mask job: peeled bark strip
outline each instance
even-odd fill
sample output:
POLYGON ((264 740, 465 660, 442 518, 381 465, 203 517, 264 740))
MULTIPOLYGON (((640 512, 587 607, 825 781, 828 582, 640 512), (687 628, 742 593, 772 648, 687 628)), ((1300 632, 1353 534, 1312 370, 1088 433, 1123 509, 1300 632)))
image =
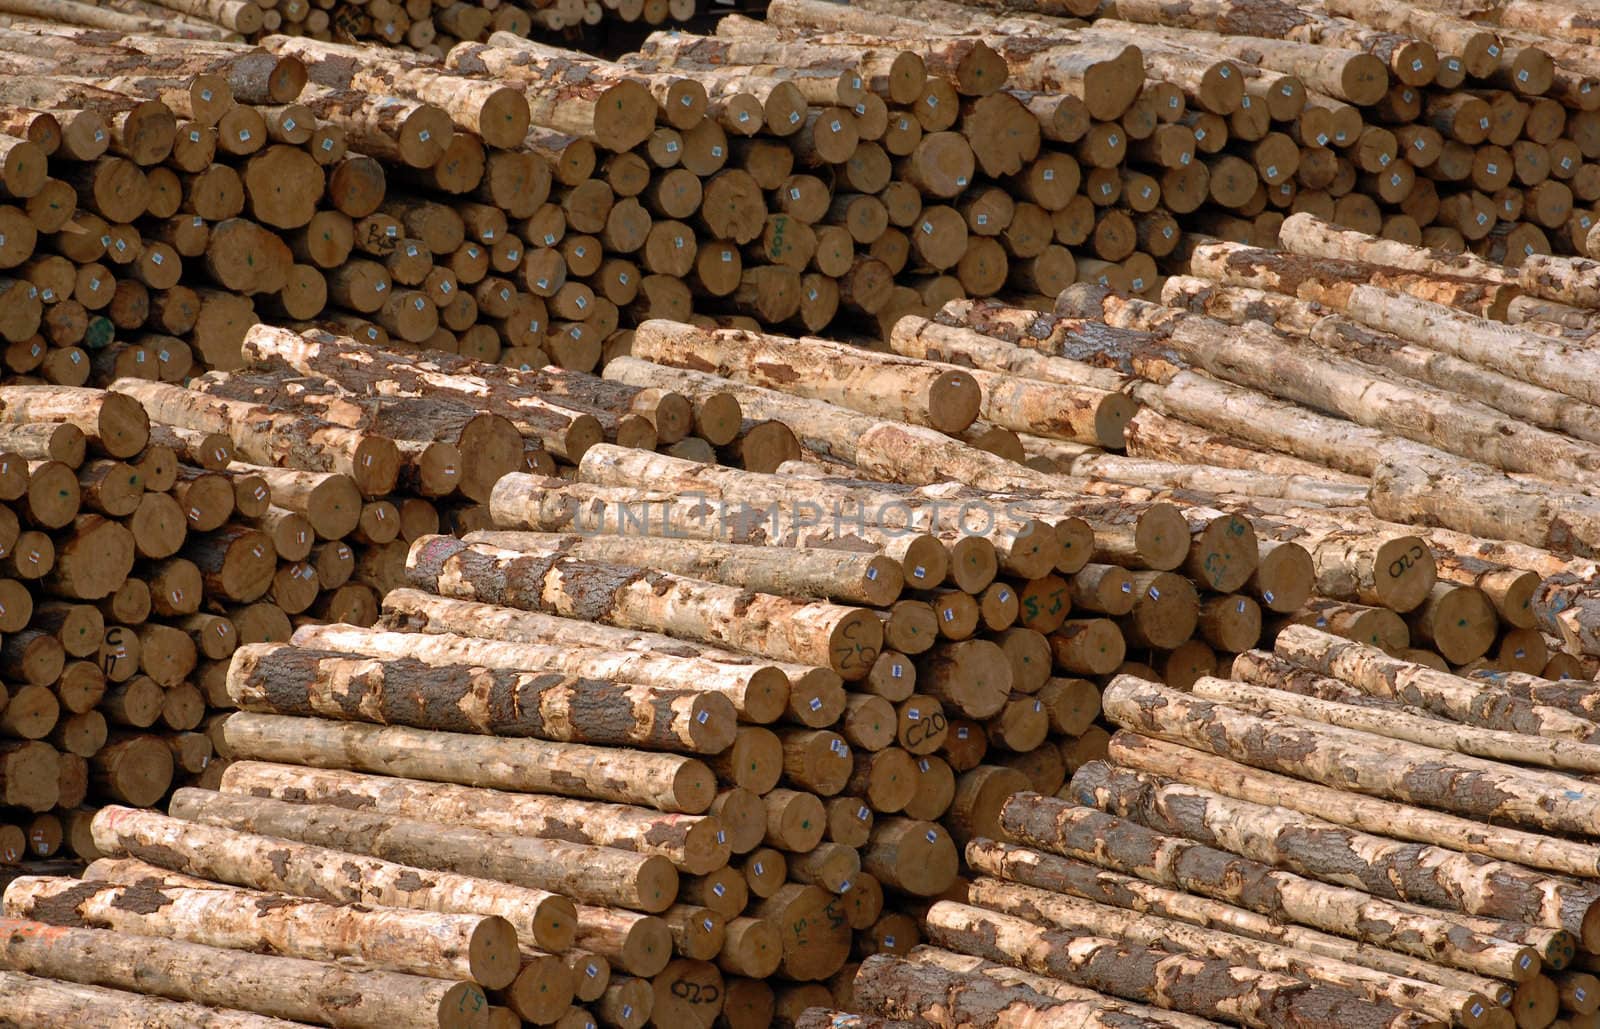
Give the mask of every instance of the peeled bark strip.
POLYGON ((280 644, 251 644, 236 651, 228 676, 229 695, 242 710, 289 715, 309 715, 452 732, 545 739, 562 742, 626 745, 714 754, 731 744, 737 724, 732 704, 719 695, 581 678, 564 674, 487 669, 470 663, 435 664, 408 657, 368 657, 280 644))
POLYGON ((1110 934, 1076 935, 1044 929, 1023 919, 943 900, 928 910, 926 935, 934 943, 1136 1001, 1248 1026, 1359 1024, 1381 1027, 1419 1027, 1438 1024, 1419 1012, 1403 1011, 1391 1004, 1360 1000, 1351 992, 1331 985, 1308 990, 1296 976, 1256 970, 1216 959, 1173 953, 1108 938, 1110 934), (1185 984, 1181 992, 1168 985, 1179 979, 1185 984))
POLYGON ((1197 700, 1128 676, 1119 676, 1101 697, 1106 717, 1119 726, 1261 768, 1364 794, 1383 797, 1480 818, 1503 817, 1519 823, 1557 831, 1588 833, 1600 822, 1600 800, 1571 789, 1570 777, 1528 770, 1321 724, 1285 717, 1266 718, 1204 700, 1197 700), (1143 712, 1138 705, 1163 705, 1143 712))
MULTIPOLYGON (((793 551, 720 542, 668 539, 657 536, 595 534, 567 535, 539 532, 479 531, 466 536, 467 541, 542 556, 564 553, 576 558, 657 570, 783 596, 819 597, 883 608, 898 599, 905 580, 896 561, 880 555, 855 555, 816 549, 793 551)), ((518 476, 504 478, 496 487, 496 496, 515 489, 528 477, 518 476)), ((497 517, 497 525, 511 524, 497 517)))
POLYGON ((414 544, 407 562, 411 584, 460 599, 483 600, 585 620, 679 635, 777 659, 829 667, 848 680, 865 678, 882 647, 882 624, 869 611, 818 602, 805 602, 705 583, 679 576, 559 557, 552 559, 531 557, 442 537, 424 537, 414 544))
POLYGON ((378 857, 401 864, 455 872, 556 893, 579 901, 655 912, 663 910, 675 900, 678 876, 665 859, 558 841, 522 837, 423 820, 356 811, 333 805, 291 803, 258 797, 183 788, 174 794, 168 809, 173 816, 199 823, 378 857))
MULTIPOLYGON (((384 625, 393 629, 434 634, 445 633, 517 643, 559 646, 580 651, 601 649, 657 657, 680 657, 722 666, 726 674, 750 675, 753 680, 769 678, 763 669, 772 668, 788 679, 788 712, 804 724, 819 728, 831 724, 843 710, 845 700, 841 677, 831 669, 788 662, 764 661, 747 654, 649 632, 641 632, 495 605, 447 598, 406 588, 392 590, 384 599, 384 625)), ((630 681, 647 681, 629 674, 619 677, 630 681)), ((588 658, 580 652, 574 660, 583 662, 588 658)))
POLYGON ((488 1001, 478 985, 377 971, 352 971, 321 963, 292 958, 262 956, 198 945, 98 930, 65 928, 14 919, 0 919, 0 956, 11 968, 31 974, 129 990, 147 990, 214 1006, 261 1010, 270 1016, 347 1027, 395 1027, 486 1027, 488 1001))
POLYGON ((1360 966, 1249 939, 1229 932, 1190 926, 1176 920, 1131 911, 997 879, 975 878, 967 894, 970 904, 1040 924, 1059 932, 1106 936, 1131 944, 1225 961, 1229 964, 1279 973, 1349 990, 1371 1001, 1415 1009, 1436 1019, 1465 1020, 1472 1003, 1488 1004, 1482 996, 1460 1001, 1419 981, 1398 978, 1360 966))
POLYGON ((1581 938, 1600 935, 1600 892, 1573 881, 1538 875, 1515 865, 1462 855, 1444 848, 1402 843, 1350 830, 1287 809, 1236 800, 1170 780, 1093 761, 1076 771, 1069 789, 1075 798, 1161 833, 1188 838, 1265 864, 1341 885, 1348 884, 1380 897, 1518 922, 1564 928, 1581 938))
POLYGON ((553 893, 450 873, 431 872, 394 863, 270 837, 213 828, 153 813, 109 806, 98 811, 93 822, 96 846, 106 854, 127 854, 182 873, 239 886, 306 897, 332 903, 361 903, 448 913, 498 915, 513 923, 521 938, 542 949, 561 950, 572 943, 576 914, 572 902, 553 893))
POLYGON ((1587 742, 1600 741, 1600 729, 1594 722, 1560 709, 1536 705, 1489 690, 1454 675, 1391 657, 1382 652, 1305 626, 1294 626, 1279 634, 1274 648, 1278 656, 1348 682, 1373 695, 1393 699, 1469 725, 1587 742))
POLYGON ((0 1016, 21 1024, 45 1026, 98 1026, 107 1029, 298 1029, 305 1024, 207 1005, 169 1000, 136 992, 64 982, 52 977, 37 977, 9 970, 0 972, 0 1016))
POLYGON ((1006 881, 1207 928, 1215 928, 1249 939, 1271 943, 1290 951, 1318 955, 1342 963, 1370 969, 1399 979, 1430 984, 1429 994, 1433 999, 1414 1005, 1427 1011, 1427 1004, 1443 1005, 1468 1026, 1492 1024, 1491 1014, 1498 1005, 1510 1002, 1512 990, 1501 982, 1450 969, 1425 958, 1418 958, 1284 922, 1279 918, 1107 870, 1092 863, 1065 858, 1014 844, 982 840, 967 846, 968 861, 974 870, 1006 881))
POLYGON ((635 357, 704 371, 833 403, 867 414, 930 426, 948 432, 961 432, 978 416, 983 392, 970 375, 958 369, 884 355, 809 338, 796 340, 740 330, 709 330, 652 319, 636 328, 631 352, 635 357))
POLYGON ((1540 973, 1540 959, 1533 949, 1479 933, 1465 931, 1451 919, 1373 897, 1358 890, 1316 882, 1188 840, 1160 835, 1130 822, 1089 808, 1033 794, 1022 794, 1010 799, 1002 810, 1001 825, 1017 840, 1060 854, 1260 911, 1269 911, 1289 921, 1335 933, 1358 934, 1369 942, 1473 972, 1522 983, 1540 973))
POLYGON ((462 826, 485 832, 571 843, 664 857, 688 875, 706 875, 726 865, 730 844, 717 838, 724 826, 714 817, 666 813, 644 808, 344 771, 241 760, 229 764, 220 783, 224 792, 296 802, 331 805, 356 811, 462 826))
POLYGON ((432 732, 414 729, 240 712, 229 716, 223 731, 232 757, 392 774, 467 785, 593 799, 692 814, 704 813, 715 798, 715 776, 703 762, 676 755, 519 739, 432 732))
POLYGON ((13 881, 4 894, 6 915, 72 927, 106 929, 134 935, 175 939, 211 946, 329 962, 353 962, 369 968, 447 979, 471 979, 492 990, 513 982, 520 967, 514 927, 498 917, 331 905, 316 901, 230 889, 200 890, 153 884, 104 884, 57 878, 22 877, 13 881))

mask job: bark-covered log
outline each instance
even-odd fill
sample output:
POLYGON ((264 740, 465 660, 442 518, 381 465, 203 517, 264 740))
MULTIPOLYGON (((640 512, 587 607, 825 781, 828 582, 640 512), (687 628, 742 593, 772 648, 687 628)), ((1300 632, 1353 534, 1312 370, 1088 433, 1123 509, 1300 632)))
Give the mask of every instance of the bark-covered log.
POLYGON ((461 599, 486 600, 625 627, 667 632, 783 660, 830 667, 848 680, 864 678, 882 647, 882 625, 869 611, 818 602, 805 602, 704 583, 679 576, 566 558, 541 559, 440 537, 426 537, 416 542, 408 559, 408 576, 412 584, 461 599))
POLYGON ((1019 794, 1002 809, 1002 826, 1016 839, 1066 856, 1091 861, 1113 870, 1144 876, 1207 896, 1259 910, 1266 909, 1299 924, 1348 935, 1359 931, 1368 941, 1465 970, 1521 982, 1537 976, 1542 963, 1534 949, 1465 930, 1449 918, 1375 898, 1359 890, 1315 882, 1190 841, 1160 835, 1128 821, 1088 808, 1032 794, 1019 794), (1091 837, 1099 842, 1085 847, 1091 837))
POLYGON ((1344 828, 1282 808, 1236 800, 1175 781, 1092 762, 1077 770, 1069 787, 1074 798, 1159 832, 1191 839, 1270 865, 1338 884, 1352 884, 1376 896, 1530 924, 1564 928, 1581 938, 1600 932, 1600 893, 1573 881, 1538 875, 1512 864, 1465 856, 1443 848, 1402 843, 1344 828))
POLYGON ((1263 769, 1308 779, 1322 784, 1480 818, 1503 817, 1519 823, 1557 831, 1588 833, 1600 820, 1596 800, 1570 788, 1572 780, 1558 774, 1519 769, 1493 762, 1288 717, 1266 718, 1208 701, 1198 700, 1128 676, 1119 676, 1104 692, 1101 703, 1108 719, 1121 727, 1225 757, 1263 769))
POLYGON ((717 753, 732 743, 737 721, 732 704, 720 695, 547 673, 491 669, 469 663, 435 663, 401 655, 369 657, 281 644, 250 644, 236 651, 228 675, 229 695, 241 709, 265 713, 307 715, 445 731, 534 738, 565 742, 623 745, 701 753, 717 753))

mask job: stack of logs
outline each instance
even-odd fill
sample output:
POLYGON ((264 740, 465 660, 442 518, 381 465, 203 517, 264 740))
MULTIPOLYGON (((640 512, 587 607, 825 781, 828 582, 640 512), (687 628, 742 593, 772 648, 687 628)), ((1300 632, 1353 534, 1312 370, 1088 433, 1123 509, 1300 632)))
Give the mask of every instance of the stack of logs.
MULTIPOLYGON (((430 56, 275 35, 249 46, 40 24, 0 28, 0 141, 6 149, 0 261, 19 283, 0 295, 8 369, 62 384, 235 367, 242 330, 257 319, 518 365, 593 369, 604 354, 626 352, 629 327, 648 317, 882 336, 904 314, 930 315, 949 299, 1002 294, 1032 306, 1079 280, 1155 297, 1188 232, 1266 244, 1293 211, 1405 241, 1547 269, 1546 251, 1581 253, 1600 202, 1600 91, 1584 71, 1600 63, 1556 39, 1504 49, 1490 32, 1419 18, 1439 42, 1414 41, 1313 11, 1321 42, 1243 40, 1109 19, 1078 29, 951 4, 870 0, 870 7, 778 0, 767 23, 729 16, 713 38, 659 32, 618 63, 529 42, 507 31, 430 56)), ((1151 4, 1122 0, 1122 19, 1165 17, 1248 29, 1249 13, 1226 3, 1151 4)), ((1252 3, 1259 25, 1282 5, 1252 3)), ((1557 298, 1578 303, 1569 274, 1557 298)))
MULTIPOLYGON (((736 400, 717 397, 698 426, 685 397, 552 370, 528 373, 451 358, 449 366, 368 363, 369 378, 347 375, 339 383, 274 364, 265 350, 255 371, 195 379, 192 389, 140 379, 117 380, 111 391, 47 386, 0 387, 0 545, 0 633, 0 753, 0 864, 51 856, 69 836, 72 853, 91 855, 84 810, 105 803, 156 805, 177 776, 213 782, 224 766, 213 760, 217 712, 231 707, 224 678, 236 644, 287 640, 297 623, 373 624, 381 597, 401 581, 407 546, 422 536, 489 525, 487 503, 496 481, 509 472, 552 473, 603 439, 651 449, 663 441, 700 459, 715 459, 711 438, 735 461, 744 439, 782 441, 788 430, 760 423, 744 426, 736 400)), ((314 353, 316 343, 259 325, 255 335, 285 337, 314 353)), ((349 344, 374 358, 389 354, 349 344)))
POLYGON ((1130 675, 1118 676, 1104 691, 1105 715, 1118 728, 1105 758, 1082 765, 1056 798, 1022 793, 1004 802, 993 838, 970 841, 964 853, 973 877, 924 912, 922 930, 929 945, 862 963, 847 1006, 877 1016, 940 1026, 1051 1024, 1183 1027, 1225 1022, 1247 1026, 1348 1024, 1353 1011, 1366 1026, 1593 1027, 1600 1019, 1600 872, 1594 842, 1600 828, 1591 778, 1600 765, 1594 692, 1528 675, 1495 672, 1456 677, 1305 627, 1280 632, 1274 650, 1239 654, 1229 679, 1205 677, 1185 693, 1130 675))
MULTIPOLYGON (((692 420, 713 421, 720 405, 795 426, 796 443, 776 476, 598 442, 565 475, 507 474, 491 488, 487 529, 415 539, 376 626, 301 624, 290 641, 242 646, 231 661, 210 789, 180 789, 164 815, 115 805, 90 823, 98 859, 85 880, 21 878, 7 892, 8 938, 0 957, 26 987, 2 1013, 28 1021, 53 1004, 192 1004, 330 1024, 701 1026, 791 1024, 809 1007, 844 1007, 887 957, 904 955, 937 924, 921 912, 958 882, 959 848, 1002 835, 1002 806, 1018 792, 1054 793, 1105 756, 1111 737, 1095 723, 1131 681, 1193 691, 1264 640, 1375 644, 1374 658, 1535 683, 1584 670, 1577 657, 1550 654, 1527 605, 1539 577, 1479 562, 1470 581, 1405 527, 1345 526, 1332 515, 1276 518, 1265 491, 1309 491, 1330 504, 1365 492, 1347 481, 1212 470, 1206 485, 1127 486, 1111 474, 1200 475, 1207 470, 1090 452, 1122 441, 1134 391, 1062 379, 1105 370, 913 318, 897 340, 966 340, 1015 351, 1017 369, 995 372, 796 339, 651 320, 607 370, 620 383, 684 398, 692 420), (461 922, 510 941, 439 951, 443 930, 402 936, 339 913, 461 922), (128 956, 153 946, 168 959, 240 974, 152 977, 128 970, 128 956), (340 979, 351 967, 371 969, 371 1009, 336 1010, 340 979), (405 1024, 375 995, 412 998, 405 1024), (1028 466, 1063 460, 1078 449, 1073 475, 1028 466), (258 989, 282 964, 284 990, 258 989), (1005 425, 1027 417, 1027 439, 1005 425)), ((244 345, 251 373, 202 380, 257 395, 433 385, 428 365, 413 370, 355 342, 254 327, 244 345)), ((1553 1008, 1537 969, 1570 937, 1544 932, 1541 952, 1507 944, 1474 961, 1475 979, 1527 982, 1528 1029, 1545 1025, 1553 1008), (1509 953, 1528 967, 1489 966, 1509 953)), ((1055 338, 1179 359, 1178 345, 1114 325, 1078 325, 1055 338)), ((1486 1010, 1517 995, 1473 987, 1486 1010)))
POLYGON ((457 42, 481 42, 496 30, 588 49, 605 44, 613 28, 631 29, 690 21, 706 5, 693 0, 528 0, 522 3, 502 3, 492 0, 303 0, 0 0, 0 21, 15 24, 46 22, 132 34, 141 33, 208 42, 252 41, 274 34, 348 43, 361 42, 440 58, 457 42))

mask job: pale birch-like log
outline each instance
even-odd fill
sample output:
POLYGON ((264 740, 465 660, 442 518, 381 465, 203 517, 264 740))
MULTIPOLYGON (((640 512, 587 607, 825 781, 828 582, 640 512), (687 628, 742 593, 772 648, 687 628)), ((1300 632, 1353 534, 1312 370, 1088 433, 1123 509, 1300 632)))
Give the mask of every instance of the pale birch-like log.
POLYGON ((566 558, 540 559, 436 536, 419 538, 408 555, 407 572, 411 584, 460 599, 506 601, 515 606, 631 628, 666 632, 784 660, 829 667, 850 681, 866 676, 882 647, 882 623, 867 610, 748 592, 673 575, 566 558))
POLYGON ((222 791, 294 802, 334 805, 359 811, 463 826, 491 833, 554 840, 665 858, 690 875, 707 875, 726 865, 730 845, 720 838, 724 829, 715 817, 668 813, 630 806, 346 771, 241 760, 232 762, 222 775, 222 791))
POLYGON ((222 730, 231 757, 350 769, 486 787, 633 804, 689 814, 706 812, 715 797, 715 776, 703 762, 682 756, 625 749, 428 731, 407 728, 240 712, 230 715, 222 730))
POLYGON ((305 1023, 214 1007, 210 1005, 164 999, 133 990, 120 990, 79 984, 7 970, 0 972, 0 1015, 21 1025, 67 1028, 92 1025, 104 1029, 301 1029, 305 1023))

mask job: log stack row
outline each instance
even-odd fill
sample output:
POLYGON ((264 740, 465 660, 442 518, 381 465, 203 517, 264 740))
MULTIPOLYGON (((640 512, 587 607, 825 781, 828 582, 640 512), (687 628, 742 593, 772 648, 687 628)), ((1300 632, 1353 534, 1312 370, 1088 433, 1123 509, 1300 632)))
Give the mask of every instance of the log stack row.
POLYGON ((849 1006, 868 1015, 934 1025, 1005 1026, 1073 1019, 1073 1025, 1346 1025, 1353 1016, 1373 1026, 1590 1026, 1596 1023, 1599 909, 1592 788, 1595 730, 1592 690, 1516 673, 1446 674, 1313 629, 1297 627, 1279 633, 1274 649, 1238 655, 1230 679, 1203 677, 1184 693, 1132 676, 1118 676, 1104 692, 1105 716, 1118 728, 1105 759, 1082 765, 1057 797, 1021 793, 1005 801, 995 837, 969 842, 965 855, 973 877, 922 916, 927 943, 903 957, 873 956, 859 970, 849 1006))
MULTIPOLYGON (((219 981, 136 979, 109 957, 162 936, 217 967, 241 950, 443 980, 405 987, 482 999, 486 1018, 547 1024, 754 1026, 794 1022, 807 1007, 849 1005, 852 986, 932 932, 920 913, 957 880, 960 846, 1000 834, 1002 804, 1019 791, 1054 792, 1106 754, 1110 735, 1095 724, 1121 675, 1189 690, 1259 643, 1326 628, 1439 671, 1472 663, 1560 675, 1537 631, 1500 614, 1489 585, 1439 583, 1434 551, 1415 533, 1264 514, 1268 477, 1215 473, 1207 487, 1122 485, 1108 474, 1200 474, 1177 464, 1099 454, 1122 441, 1134 391, 1044 377, 1076 366, 1086 381, 1106 369, 1043 356, 1027 375, 731 329, 650 320, 606 370, 611 382, 683 397, 693 418, 709 424, 729 399, 740 417, 787 421, 796 436, 776 475, 597 442, 563 475, 508 473, 492 485, 485 530, 415 539, 375 626, 301 624, 292 639, 242 646, 230 662, 212 789, 180 789, 163 814, 114 805, 95 815, 89 880, 22 878, 6 896, 22 937, 72 930, 59 952, 17 948, 0 957, 33 983, 24 997, 60 1004, 64 982, 292 1019, 375 1025, 381 1012, 306 1014, 319 996, 242 990, 271 971, 219 981), (510 965, 441 963, 416 941, 332 921, 320 905, 351 902, 417 914, 506 918, 515 941, 510 965), (1074 475, 1039 469, 1075 448, 1085 463, 1074 475), (309 908, 292 937, 274 919, 309 908), (68 951, 109 955, 92 963, 66 959, 68 951)), ((404 365, 356 342, 255 326, 243 344, 249 371, 199 382, 288 396, 316 381, 350 392, 442 392, 447 374, 426 361, 404 365)), ((1178 358, 1174 347, 1124 327, 1078 324, 1077 335, 1178 358)), ((896 339, 1026 346, 910 318, 896 339)), ((1348 498, 1366 487, 1305 476, 1278 487, 1348 498)), ((530 374, 477 368, 476 380, 530 384, 530 374)), ((428 1024, 452 1024, 433 1002, 413 1007, 428 1024)))

